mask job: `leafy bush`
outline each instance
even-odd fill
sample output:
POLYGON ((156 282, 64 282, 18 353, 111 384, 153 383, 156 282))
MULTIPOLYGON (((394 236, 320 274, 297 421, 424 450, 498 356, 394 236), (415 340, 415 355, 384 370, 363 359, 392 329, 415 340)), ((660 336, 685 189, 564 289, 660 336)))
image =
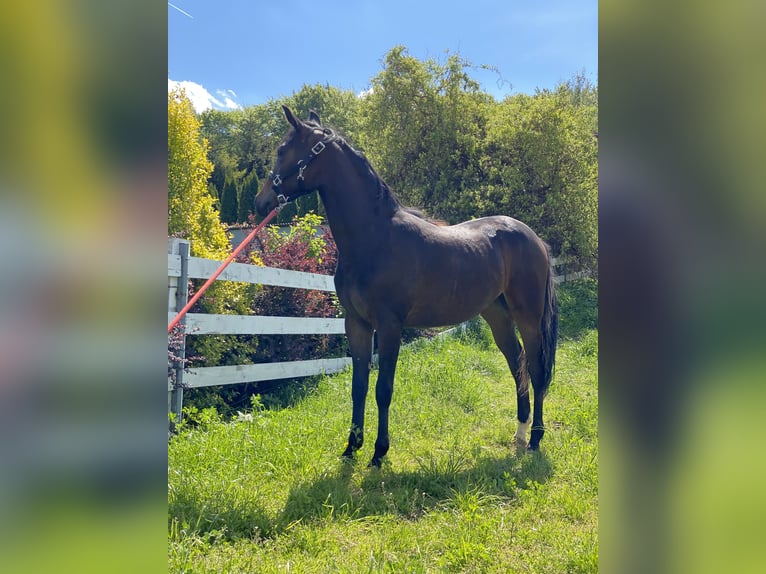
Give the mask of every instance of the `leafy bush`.
MULTIPOLYGON (((266 266, 327 275, 333 275, 337 264, 337 248, 329 230, 320 228, 321 218, 312 212, 302 217, 294 218, 288 233, 283 233, 277 226, 269 227, 257 241, 259 250, 250 250, 248 263, 260 263, 266 266)), ((329 292, 271 286, 263 286, 256 295, 252 307, 254 314, 270 316, 313 317, 338 317, 341 309, 336 294, 329 292)), ((255 362, 268 362, 290 360, 305 360, 326 357, 344 350, 340 336, 308 335, 304 336, 259 336, 259 351, 253 358, 255 362)))
MULTIPOLYGON (((204 359, 196 362, 195 366, 231 365, 316 359, 344 355, 346 347, 345 337, 341 335, 272 335, 250 336, 202 335, 187 338, 187 349, 204 359)), ((333 276, 337 262, 337 248, 330 232, 320 226, 321 217, 313 213, 294 219, 289 230, 285 231, 276 226, 270 226, 260 232, 253 242, 238 258, 238 262, 333 276)), ((308 317, 338 317, 341 309, 334 293, 312 290, 260 285, 246 285, 246 296, 236 303, 242 314, 273 316, 308 317)), ((273 385, 261 383, 253 383, 190 390, 184 401, 198 408, 215 407, 223 415, 231 415, 248 405, 251 395, 273 385)), ((279 387, 297 384, 289 381, 279 381, 279 387)))
POLYGON ((565 339, 575 339, 590 330, 598 328, 598 280, 591 278, 585 278, 567 282, 557 286, 557 299, 560 320, 559 325, 559 335, 565 339))

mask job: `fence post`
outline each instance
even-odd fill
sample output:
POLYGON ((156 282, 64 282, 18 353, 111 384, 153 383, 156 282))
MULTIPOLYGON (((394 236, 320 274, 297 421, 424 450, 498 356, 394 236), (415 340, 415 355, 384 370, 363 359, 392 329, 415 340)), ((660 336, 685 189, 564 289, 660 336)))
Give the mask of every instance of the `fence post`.
MULTIPOLYGON (((169 277, 168 287, 169 291, 168 304, 168 310, 178 312, 185 306, 188 300, 188 264, 190 249, 189 241, 176 238, 168 238, 168 253, 181 256, 181 269, 179 277, 169 277)), ((175 379, 176 383, 173 390, 168 391, 168 412, 176 413, 176 421, 181 422, 183 399, 183 389, 185 346, 185 333, 177 353, 179 359, 175 365, 175 379)), ((183 317, 179 325, 184 332, 187 318, 183 317)))

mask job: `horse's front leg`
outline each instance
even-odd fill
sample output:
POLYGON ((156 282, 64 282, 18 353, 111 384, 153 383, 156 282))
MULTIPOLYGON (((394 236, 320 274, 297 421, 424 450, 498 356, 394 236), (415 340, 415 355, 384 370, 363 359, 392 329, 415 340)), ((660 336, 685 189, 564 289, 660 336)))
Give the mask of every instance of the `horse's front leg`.
POLYGON ((347 447, 343 454, 344 457, 351 458, 356 450, 361 449, 363 442, 365 408, 372 355, 372 327, 359 317, 348 315, 345 320, 346 333, 352 358, 352 417, 350 433, 347 447))
POLYGON ((395 373, 401 341, 401 326, 381 328, 378 335, 379 373, 376 386, 376 400, 378 408, 378 431, 374 454, 369 466, 380 467, 383 458, 387 453, 390 447, 389 430, 389 410, 392 399, 395 373))

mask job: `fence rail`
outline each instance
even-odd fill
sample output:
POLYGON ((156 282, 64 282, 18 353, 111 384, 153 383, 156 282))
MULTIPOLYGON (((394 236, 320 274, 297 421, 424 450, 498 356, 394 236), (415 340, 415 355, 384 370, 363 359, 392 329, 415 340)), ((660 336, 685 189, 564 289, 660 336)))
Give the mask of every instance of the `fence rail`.
POLYGON ((563 256, 551 258, 551 264, 554 269, 554 283, 558 285, 564 282, 586 277, 592 274, 586 270, 581 271, 569 272, 567 268, 570 261, 569 257, 563 256))
POLYGON ((303 377, 323 373, 329 373, 341 371, 351 364, 351 358, 347 357, 325 359, 246 365, 207 367, 203 369, 196 369, 192 372, 186 374, 185 383, 190 388, 274 380, 303 377))
MULTIPOLYGON (((168 383, 168 410, 180 417, 183 399, 183 387, 192 388, 294 378, 341 371, 351 364, 350 357, 244 365, 193 368, 192 372, 185 372, 180 362, 175 368, 176 384, 168 383)), ((230 335, 261 335, 268 334, 291 335, 329 334, 334 335, 344 334, 344 320, 336 318, 249 316, 189 313, 180 321, 185 336, 209 334, 230 335)), ((189 279, 207 279, 217 270, 220 262, 189 256, 189 241, 169 237, 168 244, 168 321, 172 320, 188 299, 187 285, 189 279)), ((334 282, 331 276, 236 263, 232 263, 218 276, 220 280, 334 292, 334 282)), ((557 284, 585 276, 586 272, 565 273, 567 258, 557 257, 551 261, 558 274, 553 278, 557 284)), ((181 344, 180 357, 183 357, 185 345, 181 344)))
MULTIPOLYGON (((191 313, 186 315, 185 333, 197 335, 207 334, 238 335, 252 334, 257 335, 271 334, 282 335, 317 334, 344 334, 344 320, 336 318, 316 318, 265 316, 249 316, 191 313)), ((168 312, 168 321, 175 317, 175 312, 168 312)))
MULTIPOLYGON (((258 364, 194 368, 186 373, 180 365, 175 369, 176 383, 168 382, 168 409, 180 417, 183 399, 183 387, 191 388, 293 378, 341 371, 351 364, 349 357, 258 364)), ((181 321, 182 332, 187 336, 211 334, 228 335, 263 335, 267 334, 288 335, 340 335, 345 333, 344 319, 335 318, 253 316, 189 313, 181 321)), ((172 320, 187 301, 186 285, 189 279, 208 279, 217 269, 221 262, 189 256, 189 241, 172 238, 168 240, 168 322, 172 320)), ((237 263, 232 263, 218 276, 220 280, 334 292, 334 279, 330 276, 237 263)))

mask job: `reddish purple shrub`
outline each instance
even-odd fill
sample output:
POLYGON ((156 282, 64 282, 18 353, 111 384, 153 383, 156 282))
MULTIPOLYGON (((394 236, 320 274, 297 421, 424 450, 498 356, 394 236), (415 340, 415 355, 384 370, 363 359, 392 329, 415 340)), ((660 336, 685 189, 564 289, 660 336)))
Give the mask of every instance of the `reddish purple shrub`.
MULTIPOLYGON (((198 335, 186 338, 186 354, 195 356, 192 367, 305 360, 346 356, 345 335, 198 335)), ((319 227, 322 218, 313 214, 295 219, 290 230, 280 230, 273 226, 260 232, 247 249, 237 258, 237 262, 329 275, 334 275, 337 262, 337 248, 329 231, 319 227)), ((227 301, 227 306, 240 314, 298 317, 337 317, 341 310, 334 293, 311 290, 258 285, 247 285, 246 296, 237 301, 227 301)), ((249 405, 251 395, 275 387, 267 383, 250 383, 246 384, 191 389, 185 393, 184 402, 200 409, 213 406, 222 414, 228 416, 249 405)), ((213 293, 210 297, 203 296, 198 306, 203 313, 206 307, 215 303, 213 293)), ((288 381, 278 381, 278 389, 287 389, 288 381)), ((175 358, 169 354, 169 375, 175 358)))
MULTIPOLYGON (((337 264, 337 248, 329 229, 320 227, 321 218, 313 213, 294 220, 289 231, 285 232, 273 227, 263 230, 257 237, 242 262, 257 263, 265 266, 328 275, 333 275, 337 264)), ((307 317, 338 317, 341 309, 334 293, 314 290, 266 286, 259 286, 255 291, 252 306, 252 314, 272 316, 307 317)), ((269 362, 289 360, 305 360, 339 355, 345 348, 345 338, 341 335, 332 336, 324 335, 258 336, 257 354, 252 358, 256 362, 269 362)))

